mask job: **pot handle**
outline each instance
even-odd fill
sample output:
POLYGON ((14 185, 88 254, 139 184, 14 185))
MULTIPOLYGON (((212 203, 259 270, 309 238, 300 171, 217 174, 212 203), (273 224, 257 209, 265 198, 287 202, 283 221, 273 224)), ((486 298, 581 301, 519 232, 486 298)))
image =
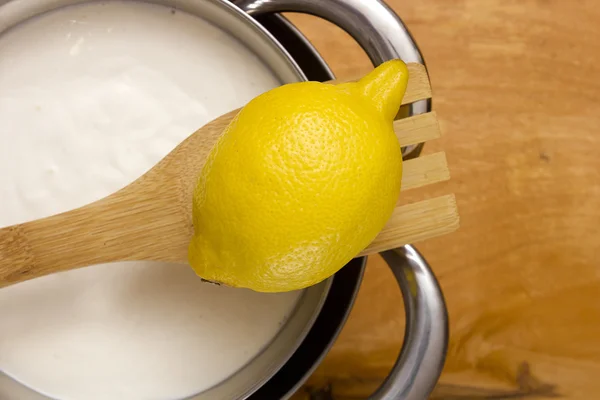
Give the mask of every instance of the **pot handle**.
MULTIPOLYGON (((234 0, 230 0, 237 6, 250 15, 259 15, 267 13, 290 12, 297 12, 315 15, 331 22, 342 28, 353 37, 366 52, 374 65, 378 65, 385 61, 398 58, 406 62, 424 63, 421 53, 406 27, 397 15, 382 0, 234 0)), ((416 115, 431 111, 431 100, 423 100, 408 105, 408 115, 416 115)), ((410 145, 403 148, 403 155, 405 159, 416 157, 420 152, 423 144, 410 145)))
POLYGON ((418 251, 411 244, 399 248, 380 253, 391 269, 402 291, 406 320, 404 343, 399 356, 390 374, 379 388, 369 399, 373 400, 422 400, 428 398, 439 378, 445 361, 448 343, 448 316, 443 294, 435 277, 428 264, 418 251))

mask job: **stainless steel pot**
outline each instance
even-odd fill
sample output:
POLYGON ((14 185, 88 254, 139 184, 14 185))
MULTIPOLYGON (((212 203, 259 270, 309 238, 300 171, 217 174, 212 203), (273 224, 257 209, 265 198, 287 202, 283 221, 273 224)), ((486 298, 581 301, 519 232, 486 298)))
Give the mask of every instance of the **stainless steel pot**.
MULTIPOLYGON (((178 9, 203 18, 227 31, 252 50, 269 66, 282 82, 306 80, 308 75, 311 80, 333 79, 333 75, 317 52, 289 22, 275 13, 289 11, 309 13, 333 22, 352 35, 365 50, 375 65, 392 58, 400 58, 409 62, 424 62, 412 38, 398 17, 380 0, 237 0, 235 6, 224 0, 144 0, 178 9), (278 40, 253 17, 279 31, 278 40), (311 64, 297 57, 310 57, 311 64), (281 42, 288 42, 288 50, 281 42), (290 53, 296 53, 296 61, 290 53)), ((261 399, 288 398, 316 366, 339 332, 354 301, 366 259, 355 259, 334 277, 305 291, 294 313, 278 335, 258 356, 225 381, 191 398, 195 400, 216 399, 261 399)), ((381 400, 403 399, 414 400, 427 398, 437 381, 445 359, 448 333, 447 314, 442 294, 435 278, 425 260, 411 245, 382 253, 395 276, 402 291, 407 320, 403 347, 395 366, 383 384, 370 398, 381 400)), ((0 34, 14 26, 43 13, 90 0, 0 0, 0 34)), ((47 398, 0 373, 0 400, 39 400, 47 398)), ((410 105, 407 110, 410 115, 430 111, 431 102, 421 101, 410 105)), ((405 158, 418 156, 420 145, 403 149, 405 158)))

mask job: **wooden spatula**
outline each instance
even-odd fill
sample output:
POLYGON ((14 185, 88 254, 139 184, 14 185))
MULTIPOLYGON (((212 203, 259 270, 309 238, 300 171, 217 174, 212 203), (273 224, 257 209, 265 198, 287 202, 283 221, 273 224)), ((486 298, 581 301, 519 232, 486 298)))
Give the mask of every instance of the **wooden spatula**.
MULTIPOLYGON (((212 121, 198 130, 184 141, 147 173, 121 190, 101 200, 71 211, 46 218, 0 229, 0 287, 52 273, 100 263, 130 260, 150 260, 186 263, 188 245, 193 233, 192 216, 192 192, 207 155, 225 128, 239 110, 235 110, 212 121)), ((451 232, 458 228, 458 215, 453 194, 397 207, 387 225, 370 246, 360 254, 365 255, 451 232)), ((450 179, 444 152, 405 161, 402 186, 402 191, 450 179)), ((404 146, 423 142, 440 137, 440 129, 434 112, 395 121, 394 128, 400 142, 404 146)), ((409 84, 402 104, 406 104, 431 97, 429 82, 424 66, 409 64, 409 84)))

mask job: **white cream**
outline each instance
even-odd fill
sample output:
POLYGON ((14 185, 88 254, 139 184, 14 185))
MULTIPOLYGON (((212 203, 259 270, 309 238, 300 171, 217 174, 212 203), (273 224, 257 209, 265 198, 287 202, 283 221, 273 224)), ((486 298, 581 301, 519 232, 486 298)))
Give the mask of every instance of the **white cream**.
MULTIPOLYGON (((256 95, 279 84, 268 69, 240 43, 203 20, 159 6, 133 3, 84 4, 48 14, 17 27, 0 37, 0 227, 66 211, 106 196, 132 181, 157 162, 190 133, 218 115, 244 104, 256 95)), ((0 370, 38 391, 62 400, 177 399, 199 392, 222 381, 249 361, 274 337, 296 303, 299 293, 269 295, 203 284, 187 266, 138 262, 95 266, 30 281, 0 290, 0 370)))

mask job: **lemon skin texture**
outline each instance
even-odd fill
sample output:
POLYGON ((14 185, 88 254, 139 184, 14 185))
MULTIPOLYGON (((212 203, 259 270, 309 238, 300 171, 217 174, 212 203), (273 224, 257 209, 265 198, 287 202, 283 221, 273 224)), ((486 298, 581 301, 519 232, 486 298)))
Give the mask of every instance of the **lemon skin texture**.
POLYGON ((408 80, 406 65, 399 59, 381 65, 358 82, 335 85, 313 82, 289 84, 271 90, 250 101, 235 117, 211 152, 198 180, 193 199, 194 234, 189 247, 189 262, 197 274, 205 280, 262 292, 281 292, 302 289, 327 279, 368 246, 389 219, 399 196, 402 173, 401 148, 393 130, 393 120, 400 106, 408 80))

